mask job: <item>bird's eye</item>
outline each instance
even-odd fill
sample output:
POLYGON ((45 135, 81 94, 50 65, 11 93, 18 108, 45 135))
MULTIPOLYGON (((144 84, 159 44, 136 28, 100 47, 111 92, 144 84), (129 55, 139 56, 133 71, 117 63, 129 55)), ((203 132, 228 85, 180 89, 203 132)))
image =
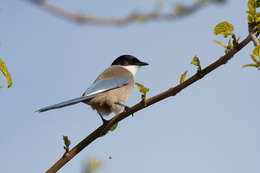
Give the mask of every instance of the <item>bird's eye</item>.
POLYGON ((127 66, 128 65, 129 65, 128 61, 123 61, 121 65, 127 66))

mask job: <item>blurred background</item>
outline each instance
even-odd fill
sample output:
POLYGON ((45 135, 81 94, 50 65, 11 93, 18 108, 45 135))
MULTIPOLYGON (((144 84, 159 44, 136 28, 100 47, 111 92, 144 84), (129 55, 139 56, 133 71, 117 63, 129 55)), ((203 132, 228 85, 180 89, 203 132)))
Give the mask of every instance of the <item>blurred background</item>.
MULTIPOLYGON (((13 87, 0 89, 0 154, 1 172, 8 173, 20 172, 33 173, 45 172, 64 153, 62 135, 68 135, 73 146, 94 130, 101 124, 101 120, 91 108, 81 104, 40 114, 34 112, 39 108, 68 99, 80 96, 102 70, 109 66, 116 57, 123 54, 131 54, 151 65, 141 69, 137 76, 137 81, 150 88, 149 97, 159 93, 177 84, 182 73, 188 69, 188 77, 196 72, 196 68, 190 64, 192 57, 196 55, 200 57, 202 68, 211 63, 224 53, 224 49, 212 41, 216 39, 226 43, 227 39, 213 34, 213 29, 216 24, 222 21, 228 21, 234 25, 236 34, 242 39, 247 36, 247 1, 229 0, 224 4, 211 3, 192 14, 175 20, 163 21, 136 22, 123 26, 78 24, 53 15, 27 0, 1 0, 0 7, 0 43, 0 56, 7 64, 14 81, 13 87)), ((229 63, 219 68, 201 80, 179 93, 176 97, 172 97, 151 106, 120 122, 116 130, 95 141, 61 169, 61 173, 85 173, 89 158, 97 158, 102 164, 99 172, 113 173, 118 172, 130 173, 135 172, 216 173, 258 173, 260 169, 259 108, 259 71, 253 68, 241 68, 242 65, 251 63, 250 54, 253 47, 252 43, 237 54, 229 63)), ((128 0, 90 1, 52 0, 51 3, 71 11, 89 14, 98 17, 113 17, 126 16, 134 12, 150 12, 154 7, 156 1, 146 0, 128 0)), ((178 4, 190 5, 197 0, 165 0, 162 12, 169 12, 178 4)), ((140 101, 140 95, 136 87, 127 105, 131 106, 140 101)), ((5 79, 1 74, 0 84, 6 84, 5 79)))

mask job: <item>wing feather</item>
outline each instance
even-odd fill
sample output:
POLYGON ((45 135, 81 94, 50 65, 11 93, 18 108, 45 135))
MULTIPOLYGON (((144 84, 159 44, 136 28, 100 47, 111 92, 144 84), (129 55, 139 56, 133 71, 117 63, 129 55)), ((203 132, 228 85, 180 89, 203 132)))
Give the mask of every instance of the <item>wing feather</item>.
POLYGON ((130 76, 123 76, 125 77, 113 78, 102 80, 96 80, 83 94, 83 96, 90 96, 94 94, 99 94, 106 91, 126 85, 130 82, 130 76))
POLYGON ((81 97, 76 98, 72 99, 56 104, 39 109, 37 112, 43 112, 47 111, 64 107, 76 104, 80 102, 85 101, 94 97, 106 91, 113 89, 118 88, 122 86, 127 85, 130 81, 131 80, 130 76, 123 76, 125 77, 113 78, 102 80, 97 80, 85 91, 81 97))

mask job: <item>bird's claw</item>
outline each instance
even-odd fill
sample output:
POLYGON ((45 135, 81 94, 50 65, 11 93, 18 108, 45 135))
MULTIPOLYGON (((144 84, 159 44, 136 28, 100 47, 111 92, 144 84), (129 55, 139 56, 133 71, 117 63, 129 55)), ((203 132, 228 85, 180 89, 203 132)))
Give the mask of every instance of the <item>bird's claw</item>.
MULTIPOLYGON (((130 107, 127 106, 127 105, 120 103, 115 103, 117 104, 123 107, 124 107, 124 112, 128 112, 130 108, 130 107)), ((130 114, 133 116, 134 116, 134 114, 130 114)))
POLYGON ((106 120, 100 113, 99 115, 100 117, 103 123, 103 124, 107 124, 109 120, 106 120))
MULTIPOLYGON (((124 112, 128 112, 130 108, 131 107, 129 107, 125 105, 124 108, 124 112)), ((134 114, 134 113, 131 114, 133 118, 134 114)))

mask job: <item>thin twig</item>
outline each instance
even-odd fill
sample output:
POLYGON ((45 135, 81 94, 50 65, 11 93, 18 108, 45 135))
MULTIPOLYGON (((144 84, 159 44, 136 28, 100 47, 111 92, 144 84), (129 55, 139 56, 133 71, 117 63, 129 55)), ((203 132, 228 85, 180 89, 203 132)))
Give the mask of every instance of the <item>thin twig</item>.
POLYGON ((110 128, 116 123, 117 123, 122 120, 134 113, 147 107, 171 96, 174 96, 185 88, 191 85, 197 81, 201 79, 206 75, 222 65, 227 63, 230 59, 234 57, 234 55, 249 43, 252 39, 250 35, 250 33, 245 39, 223 56, 222 56, 216 61, 211 64, 195 74, 188 79, 182 83, 161 93, 146 100, 146 105, 145 105, 141 102, 140 102, 132 107, 131 107, 125 112, 123 112, 117 115, 106 123, 102 125, 99 127, 88 136, 84 139, 78 144, 59 159, 46 173, 55 173, 74 157, 82 150, 91 143, 98 138, 102 136, 107 133, 110 128))
POLYGON ((251 22, 253 23, 248 23, 248 30, 251 38, 253 42, 254 46, 256 46, 260 45, 259 40, 257 38, 258 34, 257 29, 258 31, 257 26, 258 24, 259 26, 259 22, 251 22))
POLYGON ((180 7, 176 7, 176 9, 170 12, 166 13, 161 13, 162 5, 162 1, 164 0, 156 0, 157 4, 156 4, 154 9, 150 12, 138 13, 130 14, 124 17, 108 18, 97 17, 86 14, 72 12, 63 8, 50 3, 46 0, 26 0, 36 4, 46 10, 50 13, 68 20, 74 22, 82 24, 88 24, 109 25, 113 25, 115 26, 124 25, 136 22, 145 22, 153 20, 172 20, 189 15, 195 12, 209 4, 210 3, 215 1, 211 0, 199 0, 195 1, 192 5, 187 6, 181 5, 180 7))
POLYGON ((256 46, 260 45, 259 40, 257 39, 255 34, 254 33, 250 33, 250 36, 254 44, 254 46, 256 46))

